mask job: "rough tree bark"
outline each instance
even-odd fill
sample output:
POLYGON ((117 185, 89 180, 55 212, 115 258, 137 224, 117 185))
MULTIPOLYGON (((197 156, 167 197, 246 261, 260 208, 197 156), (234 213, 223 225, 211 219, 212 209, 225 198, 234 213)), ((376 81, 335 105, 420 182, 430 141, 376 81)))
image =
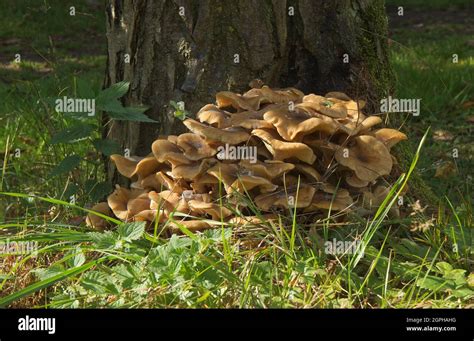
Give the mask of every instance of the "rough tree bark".
MULTIPOLYGON (((222 90, 245 91, 252 79, 259 78, 272 87, 294 86, 305 92, 323 93, 330 91, 343 91, 356 98, 366 99, 373 110, 380 97, 390 92, 392 73, 388 62, 387 19, 383 0, 156 0, 107 0, 107 15, 108 64, 105 84, 109 85, 124 80, 131 82, 130 90, 125 100, 126 104, 143 104, 152 107, 146 114, 160 123, 156 124, 145 123, 113 122, 104 133, 110 138, 117 140, 134 155, 149 154, 152 141, 159 135, 182 131, 181 122, 173 117, 169 101, 185 101, 187 111, 193 113, 204 104, 213 102, 215 93, 222 90), (130 64, 125 63, 125 55, 130 55, 130 64), (237 54, 241 62, 234 63, 237 54)), ((108 172, 113 181, 117 181, 115 170, 109 166, 108 172)))

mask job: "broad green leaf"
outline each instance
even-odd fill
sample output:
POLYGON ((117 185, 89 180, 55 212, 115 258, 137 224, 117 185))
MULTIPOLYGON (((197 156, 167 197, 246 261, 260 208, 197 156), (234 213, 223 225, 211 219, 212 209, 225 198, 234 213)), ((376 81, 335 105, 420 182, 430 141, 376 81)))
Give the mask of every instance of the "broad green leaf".
POLYGON ((118 239, 118 235, 115 233, 111 231, 105 231, 104 233, 96 232, 92 232, 88 233, 92 240, 97 246, 97 247, 105 249, 113 249, 118 239))
POLYGON ((114 140, 108 139, 94 139, 92 143, 97 150, 106 156, 109 156, 113 154, 120 154, 120 150, 121 150, 119 143, 114 140))
POLYGON ((33 272, 39 279, 40 280, 45 280, 49 278, 53 277, 59 274, 64 271, 64 268, 62 264, 54 264, 46 268, 42 268, 34 269, 33 272))
POLYGON ((80 123, 64 129, 58 132, 52 136, 50 143, 52 144, 65 143, 76 142, 84 139, 90 136, 91 134, 96 128, 94 125, 88 124, 82 124, 80 123))
POLYGON ((76 267, 80 266, 84 264, 86 259, 84 254, 81 248, 80 247, 74 248, 76 249, 71 250, 69 254, 72 255, 72 258, 68 259, 68 265, 71 267, 76 267))
POLYGON ((96 180, 90 179, 86 181, 85 186, 85 190, 86 194, 90 199, 91 202, 97 202, 101 200, 105 196, 111 193, 113 189, 111 184, 110 183, 105 181, 103 182, 97 182, 96 180))
POLYGON ((121 224, 118 228, 118 232, 120 237, 127 240, 136 240, 140 239, 143 235, 145 230, 145 222, 131 222, 133 223, 129 223, 121 224))
POLYGON ((105 104, 113 100, 120 98, 125 95, 128 91, 129 87, 129 82, 122 81, 114 84, 109 87, 109 88, 102 90, 99 94, 97 98, 97 104, 105 104))
POLYGON ((436 267, 442 275, 444 275, 448 273, 453 269, 451 265, 449 263, 445 262, 438 262, 436 265, 436 267))
POLYGON ((109 117, 116 120, 120 120, 140 122, 156 122, 155 120, 151 119, 143 113, 149 108, 143 107, 124 107, 117 99, 115 101, 108 103, 99 109, 106 111, 109 117))
POLYGON ((70 155, 65 158, 53 169, 49 175, 50 177, 54 177, 63 174, 67 173, 71 171, 77 167, 80 163, 81 159, 80 156, 76 155, 70 155))

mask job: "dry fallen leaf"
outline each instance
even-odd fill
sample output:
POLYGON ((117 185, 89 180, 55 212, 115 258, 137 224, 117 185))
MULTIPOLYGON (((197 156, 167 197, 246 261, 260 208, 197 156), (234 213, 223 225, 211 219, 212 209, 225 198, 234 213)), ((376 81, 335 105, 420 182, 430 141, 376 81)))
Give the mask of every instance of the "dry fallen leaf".
POLYGON ((472 101, 467 101, 462 104, 462 107, 465 109, 473 108, 474 106, 474 101, 470 100, 472 101))
POLYGON ((435 130, 433 134, 433 139, 437 141, 450 141, 454 139, 454 135, 451 133, 445 130, 435 130))
POLYGON ((451 161, 449 161, 444 163, 437 167, 435 175, 436 178, 447 178, 456 174, 457 170, 455 164, 451 161))

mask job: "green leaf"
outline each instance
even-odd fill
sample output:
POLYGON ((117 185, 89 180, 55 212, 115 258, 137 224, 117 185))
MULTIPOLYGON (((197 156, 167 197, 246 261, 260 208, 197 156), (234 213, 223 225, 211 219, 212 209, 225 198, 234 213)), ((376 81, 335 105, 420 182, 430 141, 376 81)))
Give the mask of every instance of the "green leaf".
POLYGON ((118 232, 120 237, 124 239, 131 240, 136 240, 140 239, 143 235, 145 231, 145 222, 131 222, 133 223, 129 223, 121 224, 118 228, 118 232))
POLYGON ((42 268, 34 269, 33 272, 39 279, 40 280, 45 280, 49 278, 53 277, 59 274, 64 271, 64 268, 62 264, 54 264, 46 268, 42 268))
POLYGON ((67 264, 71 267, 76 267, 80 266, 84 264, 86 259, 84 254, 81 248, 79 247, 77 247, 69 252, 68 255, 72 255, 72 258, 68 259, 67 264))
POLYGON ((121 150, 119 143, 114 140, 108 139, 94 139, 92 143, 97 150, 106 156, 109 156, 113 154, 120 154, 120 150, 121 150))
POLYGON ((129 82, 122 81, 114 84, 109 87, 109 88, 102 90, 99 94, 97 98, 97 104, 105 104, 113 100, 120 98, 126 94, 128 92, 129 88, 129 82))
POLYGON ((58 132, 52 136, 50 143, 52 144, 65 143, 76 142, 84 139, 90 136, 93 131, 94 131, 96 127, 90 124, 76 124, 72 126, 64 129, 58 132))
POLYGON ((466 298, 474 295, 474 291, 468 288, 461 288, 459 289, 453 290, 452 293, 455 297, 460 298, 466 298))
POLYGON ((108 249, 112 249, 114 248, 118 238, 117 234, 111 231, 105 231, 104 233, 96 232, 92 232, 88 233, 92 240, 96 245, 99 248, 108 249))
POLYGON ((453 269, 451 265, 449 263, 445 262, 438 262, 436 265, 436 267, 442 275, 444 275, 448 273, 453 269))
POLYGON ((116 120, 120 120, 140 122, 151 122, 155 123, 158 121, 151 119, 143 113, 149 108, 145 107, 125 107, 117 100, 110 102, 105 105, 100 107, 100 109, 106 111, 109 117, 116 120))
POLYGON ((90 201, 93 202, 97 202, 101 200, 105 196, 111 193, 113 188, 111 184, 110 183, 105 181, 101 182, 97 182, 96 180, 90 179, 88 180, 87 180, 84 187, 85 187, 85 191, 87 196, 90 197, 90 201))
POLYGON ((80 156, 76 155, 70 155, 65 158, 53 169, 49 175, 50 177, 54 177, 63 174, 67 173, 71 171, 77 167, 80 163, 81 159, 80 156))
POLYGON ((416 283, 419 287, 430 290, 435 291, 441 290, 445 290, 449 285, 448 281, 444 279, 438 277, 432 276, 428 276, 425 278, 419 278, 416 283))

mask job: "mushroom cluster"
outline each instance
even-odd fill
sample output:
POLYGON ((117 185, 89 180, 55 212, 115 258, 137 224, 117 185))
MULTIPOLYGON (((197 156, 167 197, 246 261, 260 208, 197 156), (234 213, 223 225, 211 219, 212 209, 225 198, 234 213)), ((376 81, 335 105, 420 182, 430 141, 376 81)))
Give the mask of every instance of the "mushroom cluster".
MULTIPOLYGON (((312 94, 306 95, 295 88, 277 89, 259 85, 242 94, 225 91, 216 94, 216 104, 207 104, 199 110, 194 119, 189 117, 183 121, 189 132, 178 135, 159 137, 151 146, 152 153, 144 157, 110 156, 119 173, 131 180, 130 188, 117 187, 107 200, 94 206, 92 210, 126 221, 142 221, 162 223, 171 231, 179 231, 179 224, 193 231, 211 228, 223 222, 242 223, 247 217, 249 221, 259 220, 252 214, 256 207, 262 212, 271 216, 279 211, 296 209, 303 213, 325 213, 329 210, 347 212, 355 208, 369 213, 380 206, 389 190, 387 179, 396 160, 389 151, 395 144, 408 137, 396 129, 374 128, 383 122, 379 116, 366 116, 362 111, 365 105, 363 100, 353 100, 342 92, 331 92, 323 96, 312 94)), ((90 213, 86 220, 91 227, 106 228, 107 221, 90 213)))

